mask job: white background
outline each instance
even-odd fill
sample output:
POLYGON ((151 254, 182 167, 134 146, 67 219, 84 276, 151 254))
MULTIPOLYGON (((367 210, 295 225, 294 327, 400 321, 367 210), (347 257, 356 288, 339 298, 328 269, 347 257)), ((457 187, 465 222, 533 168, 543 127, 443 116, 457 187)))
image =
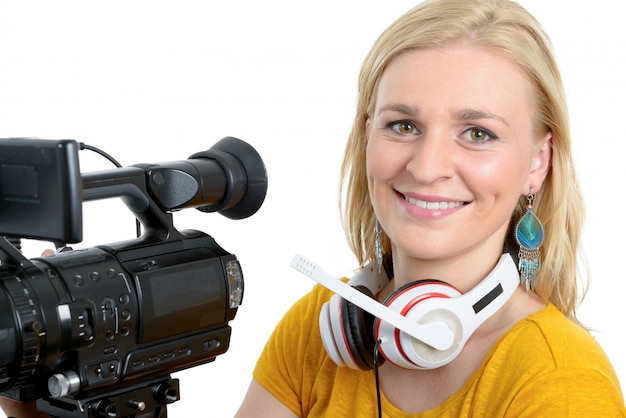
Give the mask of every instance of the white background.
MULTIPOLYGON (((356 264, 345 243, 338 212, 338 172, 342 152, 354 111, 357 73, 365 55, 378 34, 416 1, 336 1, 296 2, 284 0, 216 2, 188 1, 94 1, 14 2, 0 2, 0 137, 25 136, 74 139, 105 149, 124 165, 180 160, 209 147, 224 136, 236 136, 252 144, 264 158, 269 176, 269 191, 262 209, 249 219, 237 221, 188 209, 174 215, 177 227, 199 229, 213 236, 225 249, 236 254, 242 264, 246 281, 245 301, 233 323, 231 349, 213 363, 175 374, 181 379, 182 400, 169 407, 169 417, 232 416, 245 393, 253 366, 271 330, 287 308, 313 284, 288 266, 293 254, 300 251, 336 275, 349 275, 356 264)), ((588 207, 584 244, 592 271, 591 289, 580 311, 581 320, 591 328, 610 357, 622 382, 626 382, 626 361, 622 342, 626 329, 625 281, 622 246, 625 239, 623 189, 626 178, 626 79, 626 32, 618 1, 557 1, 530 0, 521 2, 542 22, 553 39, 566 84, 573 127, 574 149, 588 207)), ((133 217, 118 200, 85 203, 85 239, 79 248, 131 238, 134 233, 133 217)), ((105 159, 81 152, 82 172, 111 168, 105 159)), ((36 257, 41 249, 35 244, 26 247, 27 257, 36 257)))

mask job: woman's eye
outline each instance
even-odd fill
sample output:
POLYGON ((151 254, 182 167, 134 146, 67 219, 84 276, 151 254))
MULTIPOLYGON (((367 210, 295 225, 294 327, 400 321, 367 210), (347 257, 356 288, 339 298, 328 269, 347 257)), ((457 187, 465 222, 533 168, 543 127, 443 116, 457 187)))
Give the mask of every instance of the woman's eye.
POLYGON ((496 139, 496 136, 490 132, 486 130, 478 128, 469 128, 464 134, 469 141, 476 143, 486 142, 490 140, 496 139))
POLYGON ((389 124, 390 127, 393 131, 403 135, 419 133, 417 129, 413 123, 408 121, 396 121, 398 122, 393 122, 389 124))

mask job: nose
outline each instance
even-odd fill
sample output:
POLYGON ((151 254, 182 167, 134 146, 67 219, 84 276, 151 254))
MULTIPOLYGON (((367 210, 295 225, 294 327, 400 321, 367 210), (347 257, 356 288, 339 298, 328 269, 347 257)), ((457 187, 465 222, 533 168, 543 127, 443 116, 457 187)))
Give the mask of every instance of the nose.
POLYGON ((422 138, 414 143, 413 154, 407 163, 406 168, 419 183, 426 184, 432 184, 442 180, 447 179, 453 176, 455 172, 455 153, 454 140, 442 132, 432 131, 431 132, 422 134, 422 138))

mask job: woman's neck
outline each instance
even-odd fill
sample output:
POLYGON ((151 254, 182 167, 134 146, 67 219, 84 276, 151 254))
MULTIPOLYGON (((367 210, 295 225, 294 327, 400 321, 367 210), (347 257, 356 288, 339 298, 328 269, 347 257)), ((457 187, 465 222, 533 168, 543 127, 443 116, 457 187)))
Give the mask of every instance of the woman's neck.
POLYGON ((446 255, 436 258, 418 258, 397 248, 393 248, 393 266, 394 274, 392 292, 408 283, 420 280, 440 280, 452 285, 464 293, 472 289, 486 277, 494 268, 503 252, 503 246, 501 243, 496 245, 486 245, 457 254, 446 255))

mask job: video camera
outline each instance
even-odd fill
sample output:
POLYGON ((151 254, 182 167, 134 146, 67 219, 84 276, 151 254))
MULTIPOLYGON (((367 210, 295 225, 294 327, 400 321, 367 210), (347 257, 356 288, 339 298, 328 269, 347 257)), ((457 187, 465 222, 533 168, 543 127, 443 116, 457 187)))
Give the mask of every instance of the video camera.
POLYGON ((176 230, 171 212, 192 206, 204 212, 218 212, 234 220, 253 215, 263 203, 267 189, 267 174, 261 157, 248 143, 227 136, 208 150, 192 155, 189 159, 159 164, 144 164, 80 174, 77 151, 84 145, 72 140, 0 139, 0 395, 23 402, 37 400, 37 409, 53 417, 167 417, 166 405, 179 400, 179 384, 170 373, 213 361, 228 350, 231 331, 228 322, 234 318, 243 296, 243 275, 237 258, 220 247, 211 236, 197 230, 176 230), (82 249, 63 249, 64 244, 82 242, 82 202, 119 197, 136 216, 142 231, 136 239, 82 249), (26 259, 18 243, 24 238, 55 242, 60 249, 53 255, 26 259))

